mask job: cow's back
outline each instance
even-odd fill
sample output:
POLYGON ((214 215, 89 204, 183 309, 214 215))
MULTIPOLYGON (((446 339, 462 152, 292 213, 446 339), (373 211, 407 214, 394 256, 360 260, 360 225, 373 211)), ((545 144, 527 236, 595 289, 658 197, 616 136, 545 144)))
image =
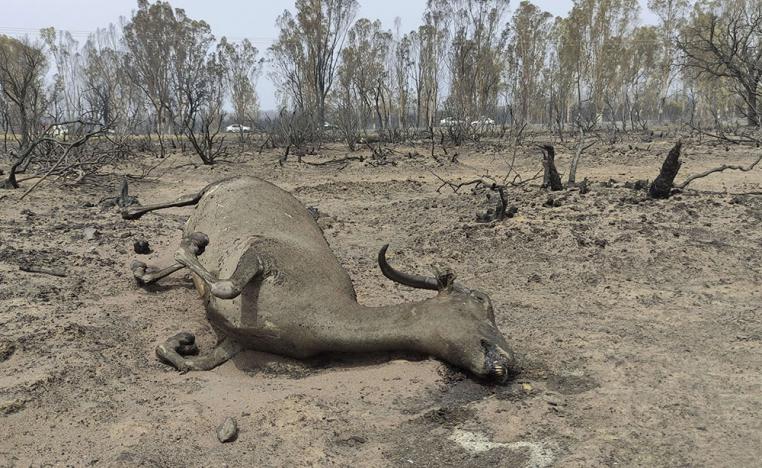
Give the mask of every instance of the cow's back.
POLYGON ((197 231, 208 235, 210 242, 200 260, 205 268, 222 278, 227 278, 232 274, 243 251, 253 243, 261 249, 264 256, 272 260, 282 276, 282 286, 291 289, 308 290, 317 283, 330 285, 329 289, 344 291, 353 293, 351 282, 328 245, 319 227, 301 202, 289 193, 266 181, 253 177, 239 177, 223 181, 209 189, 199 202, 184 229, 186 235, 197 231))

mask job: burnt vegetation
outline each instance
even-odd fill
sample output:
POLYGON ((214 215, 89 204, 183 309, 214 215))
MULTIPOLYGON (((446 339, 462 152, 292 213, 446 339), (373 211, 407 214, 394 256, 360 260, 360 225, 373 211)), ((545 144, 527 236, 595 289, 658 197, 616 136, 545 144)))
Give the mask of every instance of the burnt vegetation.
POLYGON ((559 17, 526 0, 426 0, 423 16, 403 25, 362 16, 371 0, 295 0, 274 20, 275 32, 250 31, 251 39, 233 38, 167 0, 137 0, 129 16, 86 34, 49 28, 22 36, 0 26, 0 362, 0 425, 7 423, 10 443, 0 441, 0 454, 16 456, 19 439, 28 445, 10 465, 47 462, 71 465, 157 465, 354 466, 359 452, 368 466, 403 465, 524 466, 565 465, 694 465, 747 466, 759 459, 759 447, 746 448, 758 428, 759 304, 762 186, 762 4, 759 0, 575 0, 559 17), (239 418, 242 434, 218 436, 231 450, 210 450, 208 428, 221 408, 239 418), (236 355, 236 362, 212 378, 175 376, 149 353, 171 328, 157 355, 180 370, 208 370, 236 355), (367 360, 313 354, 366 351, 369 335, 397 342, 367 360), (218 309, 236 302, 267 300, 273 318, 260 329, 263 308, 218 309), (178 227, 205 222, 200 232, 187 232, 171 264, 178 227), (417 348, 453 366, 406 360, 417 348), (442 261, 454 265, 462 278, 436 264, 433 276, 419 276, 427 264, 442 261), (523 437, 518 446, 467 432, 482 426, 491 437, 523 437), (214 348, 212 332, 238 320, 236 328, 214 348), (189 290, 197 289, 205 297, 210 326, 189 290), (374 263, 367 249, 393 241, 387 263, 385 245, 374 263), (400 310, 393 335, 381 317, 400 310), (239 350, 236 340, 248 333, 248 351, 239 350), (273 96, 260 95, 266 79, 276 91, 273 96), (259 258, 254 244, 269 246, 272 252, 259 258), (403 354, 378 373, 392 351, 403 354), (307 380, 343 364, 342 372, 307 380), (227 389, 245 377, 252 387, 227 389), (248 398, 247 392, 270 393, 266 399, 248 398), (311 340, 302 352, 281 353, 311 340), (234 259, 250 233, 254 241, 234 259), (268 360, 279 352, 294 360, 268 360), (91 450, 100 458, 76 459, 91 450), (330 335, 343 321, 347 330, 330 335))
MULTIPOLYGON (((15 189, 27 183, 33 188, 48 180, 78 185, 146 153, 160 159, 132 177, 146 177, 168 156, 191 154, 203 165, 238 161, 270 149, 280 152, 279 166, 292 162, 337 171, 357 162, 372 167, 395 164, 402 157, 423 157, 419 152, 399 148, 420 145, 437 165, 459 164, 464 147, 494 145, 502 149, 503 161, 489 171, 507 174, 481 187, 500 195, 496 188, 536 179, 514 173, 510 159, 534 144, 541 148, 542 189, 554 191, 577 189, 577 169, 584 171, 584 153, 628 141, 652 142, 656 138, 672 137, 688 152, 694 141, 759 147, 759 97, 762 78, 762 8, 757 1, 722 1, 710 8, 702 2, 650 2, 655 24, 640 24, 636 2, 577 0, 567 16, 555 18, 526 0, 510 11, 508 0, 429 1, 420 27, 406 33, 394 33, 378 20, 358 18, 360 4, 355 0, 328 2, 300 1, 276 19, 280 34, 264 54, 246 40, 217 39, 208 24, 163 1, 139 0, 134 15, 120 26, 108 25, 81 42, 65 31, 43 29, 38 38, 0 36, 0 123, 2 127, 3 188, 15 189), (255 87, 264 69, 279 91, 279 110, 262 112, 255 87), (348 154, 328 160, 320 157, 326 145, 345 144, 348 154), (570 158, 568 170, 556 168, 556 150, 570 158)), ((662 198, 698 179, 727 170, 752 171, 760 160, 727 163, 673 185, 679 164, 672 156, 652 186, 651 197, 662 198)))

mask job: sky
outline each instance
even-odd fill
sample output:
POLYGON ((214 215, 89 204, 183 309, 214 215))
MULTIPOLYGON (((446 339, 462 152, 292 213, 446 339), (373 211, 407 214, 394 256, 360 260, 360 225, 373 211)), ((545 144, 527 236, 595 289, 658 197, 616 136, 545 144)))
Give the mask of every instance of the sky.
MULTIPOLYGON (((129 17, 136 6, 136 0, 0 0, 0 33, 17 37, 26 34, 34 37, 41 28, 52 26, 57 29, 70 31, 76 39, 82 42, 96 29, 118 21, 119 16, 129 17)), ((277 36, 275 20, 285 9, 293 9, 294 0, 169 0, 174 7, 183 8, 191 18, 206 20, 216 37, 225 36, 233 41, 247 38, 264 54, 277 36)), ((394 29, 395 18, 400 17, 402 33, 418 28, 427 0, 360 0, 360 10, 357 16, 381 20, 385 28, 394 29)), ((275 87, 264 73, 257 88, 263 110, 276 108, 275 87)), ((572 0, 532 0, 537 6, 557 16, 565 16, 571 8, 572 0)), ((647 0, 641 0, 641 17, 647 22, 651 22, 652 18, 644 5, 647 0)), ((515 7, 520 0, 513 0, 510 7, 515 7)))

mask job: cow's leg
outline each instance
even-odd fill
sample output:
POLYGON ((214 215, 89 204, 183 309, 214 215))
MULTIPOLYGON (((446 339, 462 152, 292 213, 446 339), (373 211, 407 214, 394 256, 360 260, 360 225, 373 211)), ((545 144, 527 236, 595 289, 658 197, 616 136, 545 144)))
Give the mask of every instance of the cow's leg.
POLYGON ((180 207, 196 205, 208 191, 229 179, 225 179, 208 185, 198 192, 194 194, 187 194, 171 202, 160 203, 143 206, 123 209, 121 213, 122 218, 130 220, 138 219, 146 213, 160 209, 172 207, 180 207))
POLYGON ((123 219, 132 220, 138 219, 146 213, 160 209, 172 207, 180 207, 193 205, 197 204, 209 187, 209 185, 197 193, 193 194, 185 195, 171 202, 160 203, 137 207, 123 209, 121 215, 123 219))
POLYGON ((262 262, 253 246, 249 246, 242 254, 234 271, 229 279, 219 279, 212 274, 199 262, 198 257, 204 250, 209 241, 205 234, 197 232, 188 237, 184 238, 174 258, 177 262, 187 267, 206 282, 209 286, 210 293, 214 296, 223 299, 232 299, 238 296, 246 285, 255 277, 263 272, 262 262))
POLYGON ((151 284, 162 278, 163 278, 186 267, 183 264, 177 263, 162 269, 151 267, 138 260, 133 260, 131 267, 132 272, 137 281, 141 285, 146 285, 151 284))
POLYGON ((156 355, 161 361, 171 365, 181 372, 210 370, 234 357, 243 348, 230 338, 223 338, 211 352, 198 356, 198 348, 195 342, 195 336, 188 332, 183 332, 173 336, 156 348, 156 355))

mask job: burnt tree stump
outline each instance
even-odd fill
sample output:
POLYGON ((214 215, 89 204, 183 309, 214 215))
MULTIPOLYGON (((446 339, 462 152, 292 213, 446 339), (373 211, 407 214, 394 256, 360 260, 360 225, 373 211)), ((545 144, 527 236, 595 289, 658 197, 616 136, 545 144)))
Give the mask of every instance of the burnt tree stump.
POLYGON ((559 174, 555 166, 555 148, 551 145, 544 145, 540 147, 543 152, 543 160, 544 174, 542 188, 550 188, 551 191, 559 191, 563 189, 563 185, 559 174))
POLYGON ((674 184, 674 180, 681 166, 681 161, 679 160, 681 153, 682 142, 678 141, 668 154, 663 164, 660 172, 649 188, 649 197, 659 199, 666 199, 670 197, 674 184))

